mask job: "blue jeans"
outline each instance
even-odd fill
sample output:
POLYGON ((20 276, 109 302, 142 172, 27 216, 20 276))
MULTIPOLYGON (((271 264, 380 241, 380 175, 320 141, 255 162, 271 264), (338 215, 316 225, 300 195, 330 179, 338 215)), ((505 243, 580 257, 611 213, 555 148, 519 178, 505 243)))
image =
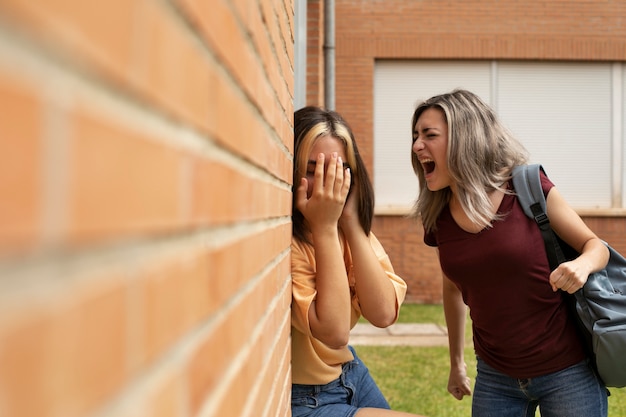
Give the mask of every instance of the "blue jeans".
POLYGON ((367 367, 361 362, 353 348, 349 346, 354 356, 354 360, 343 364, 341 376, 325 385, 307 385, 293 384, 291 401, 292 417, 319 417, 323 416, 344 417, 353 417, 359 408, 368 407, 386 409, 391 408, 371 376, 367 367))
POLYGON ((538 406, 542 417, 607 417, 608 412, 607 395, 607 390, 597 377, 586 360, 563 370, 531 379, 518 379, 507 376, 489 366, 478 357, 477 374, 472 403, 472 417, 534 417, 538 406))

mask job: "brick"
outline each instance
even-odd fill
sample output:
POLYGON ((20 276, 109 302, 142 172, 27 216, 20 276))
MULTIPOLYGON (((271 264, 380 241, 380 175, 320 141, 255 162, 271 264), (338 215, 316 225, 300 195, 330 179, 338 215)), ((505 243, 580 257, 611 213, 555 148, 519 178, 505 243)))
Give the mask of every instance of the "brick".
POLYGON ((291 23, 288 17, 276 10, 283 5, 273 0, 262 0, 260 6, 262 13, 263 21, 259 20, 258 23, 265 23, 266 27, 255 29, 255 32, 260 32, 255 38, 261 38, 261 33, 269 33, 268 46, 271 50, 263 51, 264 48, 258 47, 261 51, 262 60, 272 66, 268 70, 268 75, 273 86, 277 94, 280 103, 288 103, 293 96, 294 86, 293 67, 294 59, 292 38, 293 40, 292 28, 288 26, 291 23))
POLYGON ((0 256, 1 271, 31 271, 43 265, 42 277, 2 276, 0 296, 0 416, 74 417, 93 415, 184 417, 197 414, 201 407, 219 406, 221 378, 238 387, 231 371, 246 376, 245 385, 257 395, 235 404, 243 411, 268 396, 262 415, 289 416, 289 348, 290 264, 289 259, 292 167, 293 89, 293 1, 285 0, 260 1, 237 10, 231 2, 116 0, 94 5, 74 0, 34 2, 7 0, 0 3, 2 45, 15 39, 20 48, 16 68, 24 67, 31 80, 0 70, 0 111, 10 117, 0 125, 0 150, 10 149, 11 157, 0 151, 0 199, 15 193, 14 205, 0 205, 0 256), (13 250, 19 246, 33 251, 15 257, 13 250), (73 270, 90 262, 94 270, 73 270), (48 293, 32 283, 50 285, 48 293))
POLYGON ((405 302, 412 302, 433 304, 442 303, 441 274, 438 257, 435 250, 423 244, 423 229, 416 221, 400 216, 380 216, 375 217, 372 227, 372 230, 380 241, 390 258, 395 271, 407 284, 407 293, 405 302))
POLYGON ((248 40, 237 19, 228 3, 222 0, 208 3, 197 0, 177 0, 187 13, 200 27, 202 36, 209 44, 238 83, 261 108, 268 105, 277 106, 270 88, 263 71, 256 70, 257 65, 267 65, 272 63, 259 61, 252 45, 248 40))
POLYGON ((151 259, 149 270, 141 274, 140 278, 145 287, 143 301, 145 322, 143 322, 141 328, 136 330, 143 332, 146 352, 148 362, 155 361, 182 336, 185 329, 183 316, 184 312, 184 300, 182 296, 185 284, 184 277, 180 275, 180 266, 174 258, 168 256, 164 259, 151 259), (183 278, 183 282, 179 282, 179 278, 183 278))
MULTIPOLYGON (((256 387, 254 400, 252 406, 248 408, 256 411, 256 413, 250 413, 249 416, 261 415, 261 410, 280 410, 279 403, 283 400, 284 392, 284 387, 283 382, 290 378, 290 364, 291 358, 290 341, 289 337, 291 332, 290 317, 284 322, 284 327, 272 330, 268 329, 267 331, 271 331, 271 335, 278 335, 278 340, 274 339, 275 345, 272 350, 272 354, 264 370, 268 383, 261 386, 256 387)), ((272 416, 272 413, 264 415, 272 416)), ((275 314, 279 317, 281 315, 275 314)))
POLYGON ((242 240, 223 245, 215 250, 210 255, 211 272, 209 285, 213 306, 223 305, 240 290, 245 283, 253 276, 259 273, 277 254, 289 247, 290 223, 257 233, 242 240))
POLYGON ((197 159, 193 167, 192 217, 194 224, 215 224, 246 220, 283 216, 291 214, 291 192, 277 187, 259 179, 254 179, 243 173, 218 161, 197 159))
POLYGON ((36 38, 39 42, 54 44, 54 49, 77 64, 91 66, 96 72, 107 73, 112 81, 125 78, 133 51, 135 30, 135 19, 141 19, 136 6, 144 0, 113 0, 103 3, 78 2, 74 0, 48 0, 44 2, 26 2, 19 0, 4 0, 0 6, 0 10, 25 32, 36 38))
MULTIPOLYGON (((187 373, 190 392, 190 409, 193 415, 203 405, 204 399, 218 384, 230 383, 223 379, 228 369, 239 364, 234 359, 247 344, 249 338, 257 325, 259 321, 250 320, 251 317, 263 317, 267 307, 277 295, 267 284, 278 277, 283 280, 285 275, 277 271, 284 271, 283 267, 277 267, 270 271, 260 280, 256 282, 253 290, 249 291, 215 327, 204 342, 198 346, 188 364, 187 373)), ((231 383, 237 383, 237 389, 229 389, 225 391, 239 391, 243 393, 247 392, 243 387, 247 384, 254 384, 254 380, 246 381, 234 378, 231 383)), ((220 408, 220 412, 215 415, 240 415, 232 410, 224 414, 224 409, 220 408)), ((241 411, 245 401, 241 400, 238 404, 229 404, 241 411)), ((288 265, 288 259, 284 259, 283 264, 288 265)), ((249 361, 245 361, 241 366, 247 366, 249 361)), ((253 340, 248 342, 254 344, 253 340)))
POLYGON ((177 373, 172 373, 167 380, 162 381, 160 385, 156 388, 152 395, 144 400, 145 407, 144 412, 135 415, 143 415, 155 417, 182 417, 186 415, 184 411, 183 394, 184 389, 181 383, 181 375, 177 373))
POLYGON ((209 312, 217 307, 211 300, 209 281, 211 270, 205 250, 186 248, 185 252, 181 250, 166 254, 159 254, 146 258, 135 278, 140 288, 137 299, 131 301, 142 307, 137 327, 131 331, 141 335, 141 356, 140 363, 146 363, 157 360, 167 350, 172 348, 181 337, 192 329, 208 316, 209 312))
POLYGON ((181 167, 183 156, 181 152, 150 140, 142 134, 106 116, 87 110, 73 114, 73 129, 70 139, 71 158, 69 166, 69 192, 68 235, 72 242, 85 242, 140 233, 162 233, 181 224, 182 204, 180 186, 181 167))
POLYGON ((42 129, 44 107, 38 94, 27 85, 10 74, 0 71, 0 112, 2 119, 0 126, 0 255, 23 250, 36 244, 39 236, 42 205, 42 166, 44 154, 42 147, 42 129))
POLYGON ((289 352, 281 351, 280 346, 289 341, 290 327, 290 319, 279 323, 267 323, 260 333, 259 339, 255 344, 256 348, 250 351, 250 356, 235 379, 239 381, 245 381, 242 390, 230 390, 222 402, 222 415, 248 415, 252 417, 258 415, 270 402, 277 388, 274 383, 282 382, 279 370, 287 371, 289 361, 284 360, 290 356, 289 352), (254 375, 262 374, 264 379, 269 381, 265 387, 259 387, 254 384, 254 375), (245 404, 245 409, 240 408, 245 404))
POLYGON ((120 387, 125 379, 126 355, 125 288, 116 276, 109 276, 107 286, 96 285, 90 288, 71 290, 50 305, 24 303, 22 309, 13 313, 0 324, 0 385, 7 414, 14 417, 57 416, 74 417, 91 410, 120 387))
POLYGON ((160 2, 145 2, 142 9, 142 16, 139 22, 141 28, 138 43, 141 53, 134 57, 132 72, 133 83, 138 85, 143 95, 149 99, 159 107, 164 109, 176 119, 184 121, 202 131, 206 131, 212 118, 214 104, 213 85, 219 82, 214 68, 208 66, 208 58, 200 43, 189 29, 181 24, 169 7, 164 7, 160 2))
POLYGON ((110 414, 116 417, 135 417, 140 416, 163 417, 185 417, 184 390, 180 376, 178 362, 171 361, 167 363, 163 363, 147 376, 144 376, 139 383, 135 385, 134 389, 127 391, 123 400, 116 403, 111 409, 110 414))

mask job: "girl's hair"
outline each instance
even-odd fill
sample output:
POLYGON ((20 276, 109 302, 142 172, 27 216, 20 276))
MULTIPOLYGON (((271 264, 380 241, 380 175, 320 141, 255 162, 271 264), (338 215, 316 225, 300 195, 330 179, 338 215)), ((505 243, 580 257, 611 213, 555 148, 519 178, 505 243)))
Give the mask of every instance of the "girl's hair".
MULTIPOLYGON (((350 167, 352 180, 350 194, 356 190, 358 197, 357 207, 360 224, 366 234, 370 233, 374 209, 374 192, 364 163, 359 153, 352 130, 346 121, 337 112, 313 106, 308 106, 298 110, 294 114, 294 148, 293 179, 296 189, 302 177, 306 176, 308 162, 311 150, 318 139, 324 136, 331 136, 341 141, 344 145, 347 159, 346 163, 350 167)), ((296 194, 294 188, 292 204, 292 220, 293 236, 299 241, 311 243, 308 237, 308 229, 304 216, 296 207, 296 194)))
MULTIPOLYGON (((450 174, 457 187, 457 197, 462 207, 472 222, 488 228, 493 220, 497 220, 501 216, 493 216, 489 193, 497 189, 508 192, 503 186, 511 177, 512 167, 527 163, 528 153, 522 144, 503 126, 495 112, 476 95, 466 90, 457 89, 449 93, 435 96, 419 104, 413 114, 411 129, 412 134, 418 119, 426 109, 435 108, 442 111, 448 126, 447 162, 450 174)), ((424 172, 415 153, 411 151, 411 159, 414 171, 419 179, 420 193, 411 213, 412 218, 420 217, 427 232, 435 230, 437 218, 451 197, 450 187, 437 191, 431 191, 427 188, 424 172)))

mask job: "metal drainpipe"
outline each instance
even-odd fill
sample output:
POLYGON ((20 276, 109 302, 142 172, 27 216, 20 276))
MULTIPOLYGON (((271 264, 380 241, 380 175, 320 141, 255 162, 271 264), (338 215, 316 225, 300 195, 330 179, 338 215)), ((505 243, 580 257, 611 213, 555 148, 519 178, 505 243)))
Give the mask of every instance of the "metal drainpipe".
POLYGON ((324 83, 325 107, 330 110, 335 110, 335 0, 325 0, 324 7, 324 68, 325 72, 324 76, 325 80, 324 83))
POLYGON ((307 91, 306 87, 307 65, 307 0, 295 0, 295 33, 294 56, 294 76, 295 80, 294 87, 294 110, 298 110, 306 105, 306 99, 307 91))

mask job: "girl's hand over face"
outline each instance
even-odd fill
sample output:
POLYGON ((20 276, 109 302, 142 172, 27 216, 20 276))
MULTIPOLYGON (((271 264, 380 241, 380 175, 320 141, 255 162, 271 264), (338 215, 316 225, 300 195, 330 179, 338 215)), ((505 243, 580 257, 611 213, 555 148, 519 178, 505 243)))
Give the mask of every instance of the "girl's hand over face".
POLYGON ((332 154, 325 173, 324 174, 325 155, 321 153, 317 156, 311 195, 307 198, 307 191, 309 186, 307 178, 302 178, 296 193, 296 205, 307 221, 312 232, 329 227, 336 228, 344 207, 350 186, 351 179, 350 170, 343 170, 343 161, 336 153, 332 154))
POLYGON ((358 208, 358 190, 356 187, 352 187, 352 190, 347 197, 341 216, 339 220, 339 224, 344 232, 348 232, 350 228, 362 228, 359 221, 358 208))

